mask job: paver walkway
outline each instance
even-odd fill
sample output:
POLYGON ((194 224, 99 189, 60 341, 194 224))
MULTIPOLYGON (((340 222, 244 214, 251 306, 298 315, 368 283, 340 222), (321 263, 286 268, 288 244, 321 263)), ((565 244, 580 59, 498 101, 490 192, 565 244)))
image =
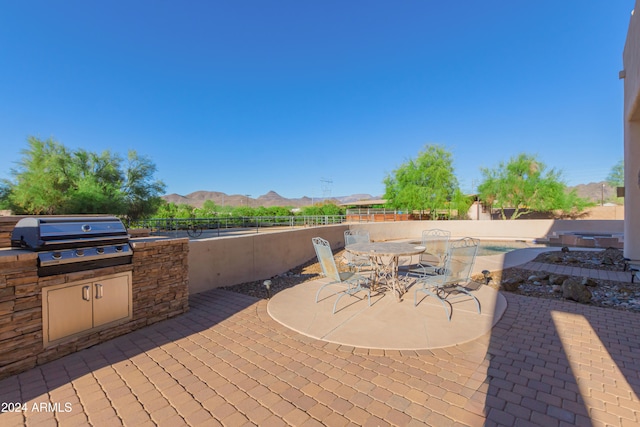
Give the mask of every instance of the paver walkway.
POLYGON ((245 425, 342 426, 349 425, 450 426, 533 425, 556 426, 640 425, 640 351, 640 315, 565 302, 505 294, 509 304, 504 316, 489 334, 467 344, 436 350, 406 351, 367 350, 332 344, 304 337, 278 324, 266 314, 266 301, 222 290, 215 290, 192 296, 190 313, 140 330, 0 381, 0 403, 23 403, 22 411, 0 413, 1 426, 93 425, 240 426, 245 425))

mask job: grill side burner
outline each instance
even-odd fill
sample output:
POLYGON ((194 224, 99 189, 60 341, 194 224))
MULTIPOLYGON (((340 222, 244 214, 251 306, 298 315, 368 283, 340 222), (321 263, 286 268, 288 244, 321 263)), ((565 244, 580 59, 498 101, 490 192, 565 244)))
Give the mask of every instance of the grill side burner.
POLYGON ((30 217, 21 219, 16 225, 12 233, 11 239, 12 247, 27 249, 38 253, 38 276, 46 276, 132 263, 132 250, 129 244, 129 236, 126 229, 120 220, 115 217, 30 217))

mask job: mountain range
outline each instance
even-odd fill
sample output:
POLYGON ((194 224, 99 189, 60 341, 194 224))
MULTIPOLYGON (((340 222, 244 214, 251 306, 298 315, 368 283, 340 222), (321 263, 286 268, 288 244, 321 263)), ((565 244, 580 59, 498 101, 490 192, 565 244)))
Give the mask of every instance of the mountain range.
MULTIPOLYGON (((341 204, 346 203, 381 198, 381 196, 372 196, 368 194, 355 194, 347 196, 320 198, 301 197, 292 199, 283 197, 274 191, 269 192, 256 198, 245 195, 228 195, 222 192, 200 190, 183 196, 175 193, 161 196, 166 202, 180 204, 187 204, 197 208, 201 208, 206 200, 212 200, 217 206, 230 206, 235 207, 240 206, 261 207, 285 206, 298 207, 308 206, 326 199, 334 200, 341 204)), ((600 203, 614 200, 616 195, 616 188, 603 181, 595 183, 583 184, 567 187, 568 191, 575 189, 578 196, 588 199, 596 203, 600 203)))
POLYGON ((161 196, 164 200, 170 203, 181 204, 187 204, 197 208, 201 208, 206 200, 212 200, 217 206, 231 206, 236 207, 240 206, 261 207, 285 206, 298 207, 308 206, 324 200, 334 200, 340 203, 346 203, 363 200, 367 200, 375 198, 368 194, 357 194, 346 196, 319 198, 314 198, 306 197, 292 199, 283 197, 274 191, 269 192, 256 198, 252 198, 246 195, 228 195, 221 192, 200 190, 186 195, 172 194, 161 196))

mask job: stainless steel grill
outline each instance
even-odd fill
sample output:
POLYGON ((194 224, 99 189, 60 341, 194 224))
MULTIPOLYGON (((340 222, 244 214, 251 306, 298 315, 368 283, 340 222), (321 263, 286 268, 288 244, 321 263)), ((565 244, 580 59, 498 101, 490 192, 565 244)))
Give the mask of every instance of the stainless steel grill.
POLYGON ((38 275, 45 276, 80 271, 104 267, 131 263, 132 257, 132 251, 129 242, 129 236, 123 224, 117 217, 30 217, 21 219, 16 225, 12 233, 11 240, 12 247, 22 248, 38 252, 38 275))

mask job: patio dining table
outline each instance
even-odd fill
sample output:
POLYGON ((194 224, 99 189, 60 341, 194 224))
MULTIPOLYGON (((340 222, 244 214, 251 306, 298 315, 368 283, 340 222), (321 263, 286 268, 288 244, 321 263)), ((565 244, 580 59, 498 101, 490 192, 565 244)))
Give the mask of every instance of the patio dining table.
POLYGON ((399 279, 398 272, 399 258, 402 256, 410 256, 417 255, 425 251, 425 247, 416 245, 411 243, 395 242, 370 242, 366 243, 356 243, 345 246, 345 250, 355 255, 364 255, 369 256, 374 267, 374 275, 372 289, 373 291, 382 282, 386 283, 395 294, 398 300, 406 291, 406 285, 399 279))

